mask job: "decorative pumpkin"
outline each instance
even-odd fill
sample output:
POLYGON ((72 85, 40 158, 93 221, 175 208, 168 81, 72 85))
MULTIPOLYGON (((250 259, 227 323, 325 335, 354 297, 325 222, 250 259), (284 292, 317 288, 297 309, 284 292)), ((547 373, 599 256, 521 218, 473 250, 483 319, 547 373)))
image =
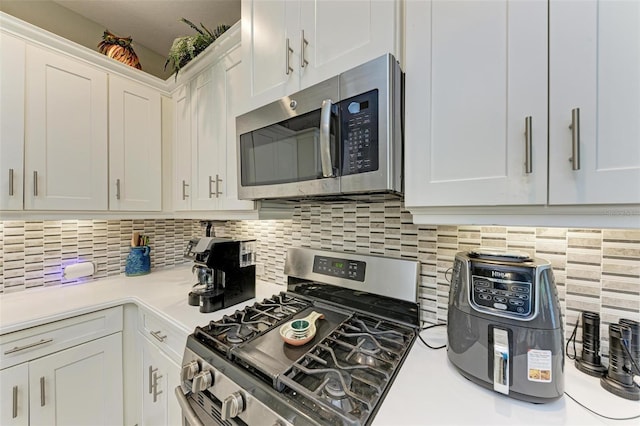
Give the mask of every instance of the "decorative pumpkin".
POLYGON ((141 70, 142 68, 138 58, 131 45, 132 41, 132 37, 119 37, 106 30, 103 32, 103 40, 98 45, 99 52, 104 54, 107 56, 125 64, 141 70))

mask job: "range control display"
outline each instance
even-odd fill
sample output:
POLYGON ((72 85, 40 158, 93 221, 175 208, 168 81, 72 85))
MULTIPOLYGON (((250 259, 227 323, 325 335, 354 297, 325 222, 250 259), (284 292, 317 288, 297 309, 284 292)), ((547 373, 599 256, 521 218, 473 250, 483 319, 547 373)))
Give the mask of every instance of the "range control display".
POLYGON ((362 261, 358 261, 345 259, 322 256, 314 256, 313 272, 325 275, 348 279, 356 281, 363 282, 365 278, 366 263, 362 261))
POLYGON ((534 279, 529 270, 516 271, 512 270, 504 270, 486 267, 472 266, 471 271, 470 302, 477 310, 491 313, 498 312, 518 318, 530 317, 534 310, 535 290, 533 285, 534 279))

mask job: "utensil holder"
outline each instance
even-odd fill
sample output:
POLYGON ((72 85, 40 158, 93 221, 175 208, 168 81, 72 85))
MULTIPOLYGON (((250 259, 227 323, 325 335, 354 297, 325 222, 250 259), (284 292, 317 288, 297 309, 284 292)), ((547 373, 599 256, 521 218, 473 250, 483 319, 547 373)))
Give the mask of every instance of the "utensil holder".
POLYGON ((150 273, 150 246, 139 246, 137 247, 132 247, 126 261, 125 270, 125 276, 138 276, 150 273))

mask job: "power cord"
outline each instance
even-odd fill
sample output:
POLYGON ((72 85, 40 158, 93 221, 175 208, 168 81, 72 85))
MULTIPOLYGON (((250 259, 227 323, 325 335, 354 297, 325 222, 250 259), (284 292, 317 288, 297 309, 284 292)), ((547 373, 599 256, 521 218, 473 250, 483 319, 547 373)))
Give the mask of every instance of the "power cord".
MULTIPOLYGON (((420 334, 421 333, 418 333, 418 337, 422 342, 426 346, 431 349, 436 350, 442 349, 446 347, 446 344, 439 346, 432 346, 424 340, 420 334)), ((448 325, 445 323, 438 323, 440 324, 435 324, 420 328, 420 332, 429 329, 436 327, 448 325)))
POLYGON ((578 316, 575 326, 572 333, 570 337, 567 341, 565 349, 565 352, 568 359, 575 360, 577 356, 576 347, 576 339, 577 331, 580 319, 580 316, 578 316), (573 343, 573 356, 569 355, 569 345, 572 341, 573 343))
POLYGON ((564 392, 565 395, 582 407, 592 413, 598 416, 609 420, 613 420, 620 421, 636 419, 640 418, 640 415, 622 418, 610 417, 597 412, 588 407, 580 402, 572 396, 566 392, 564 392))

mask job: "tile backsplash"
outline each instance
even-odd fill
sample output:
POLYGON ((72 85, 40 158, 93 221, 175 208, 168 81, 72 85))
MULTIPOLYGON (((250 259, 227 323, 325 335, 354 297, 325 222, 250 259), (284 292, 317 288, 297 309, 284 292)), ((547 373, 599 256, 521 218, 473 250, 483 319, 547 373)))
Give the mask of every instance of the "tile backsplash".
MULTIPOLYGON (((482 226, 432 226, 411 224, 411 214, 404 210, 400 200, 376 203, 304 204, 295 207, 291 220, 215 222, 214 230, 217 236, 236 238, 255 238, 258 242, 257 260, 263 267, 257 278, 285 285, 284 262, 287 248, 293 246, 376 254, 393 257, 415 259, 421 262, 419 293, 423 321, 433 323, 446 321, 449 284, 446 276, 456 252, 482 246, 522 251, 548 260, 552 263, 565 320, 565 336, 569 336, 581 310, 600 312, 602 321, 601 336, 606 337, 606 324, 626 317, 640 322, 640 230, 482 226)), ((8 292, 41 286, 63 284, 62 269, 66 264, 88 259, 98 265, 94 279, 123 273, 132 232, 137 231, 150 236, 152 269, 183 263, 182 252, 189 237, 204 235, 204 229, 197 220, 85 220, 20 222, 0 222, 0 291, 8 292)))

